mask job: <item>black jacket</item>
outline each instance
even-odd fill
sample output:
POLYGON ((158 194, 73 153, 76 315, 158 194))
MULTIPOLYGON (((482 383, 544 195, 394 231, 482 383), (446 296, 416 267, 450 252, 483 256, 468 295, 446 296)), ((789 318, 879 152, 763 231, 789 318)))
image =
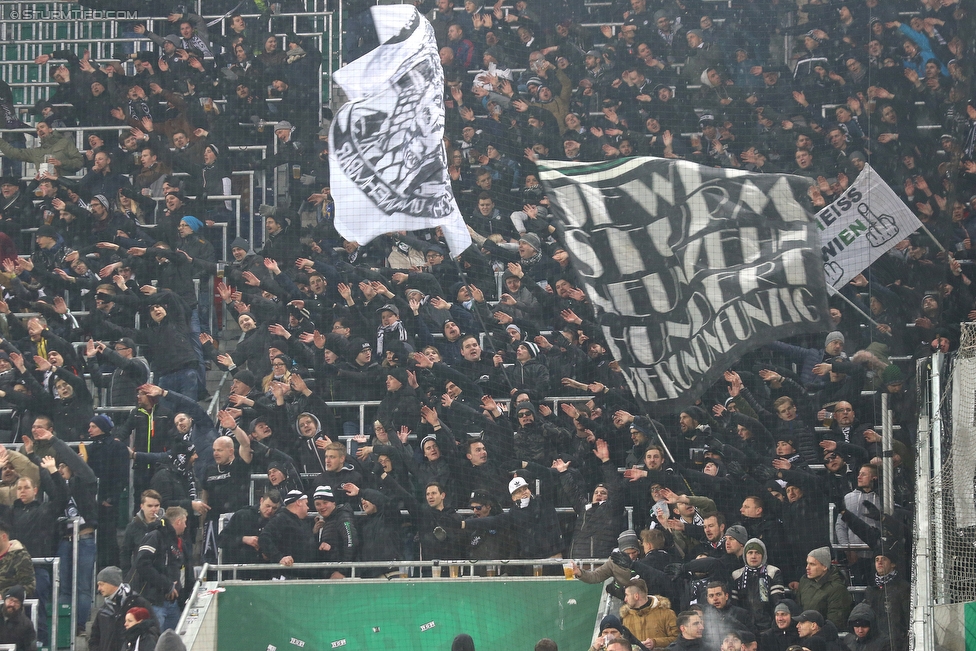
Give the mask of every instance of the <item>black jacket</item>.
POLYGON ((40 490, 49 497, 48 501, 41 502, 41 492, 32 502, 25 504, 19 500, 15 500, 11 508, 11 539, 18 539, 33 557, 47 557, 55 554, 59 538, 58 520, 64 513, 68 500, 66 486, 60 476, 54 477, 42 468, 40 475, 40 490))
MULTIPOLYGON (((64 462, 71 471, 71 477, 67 482, 68 505, 67 510, 69 515, 73 515, 74 509, 85 521, 82 527, 97 527, 98 506, 97 497, 98 480, 93 471, 75 451, 58 438, 53 438, 50 442, 58 463, 64 462)), ((55 481, 60 481, 60 477, 51 477, 55 481)))
POLYGON ((155 651, 156 644, 159 636, 159 627, 153 616, 129 628, 124 630, 123 635, 125 642, 124 650, 128 651, 155 651))
POLYGON ((348 504, 356 502, 355 498, 349 497, 343 489, 343 485, 349 483, 364 488, 364 480, 362 475, 350 461, 349 457, 339 471, 325 471, 321 473, 310 482, 308 486, 310 493, 314 493, 315 489, 321 486, 328 486, 332 488, 337 504, 348 504))
POLYGON ((258 506, 249 506, 236 511, 219 535, 218 540, 218 545, 224 552, 222 561, 226 563, 258 563, 263 561, 261 553, 253 547, 242 542, 243 536, 258 536, 270 520, 262 516, 258 506))
MULTIPOLYGON (((125 615, 129 609, 136 607, 146 608, 152 614, 152 604, 139 594, 134 592, 128 584, 123 583, 115 594, 106 599, 101 608, 96 613, 89 638, 88 646, 91 651, 117 651, 122 648, 125 615)), ((155 626, 158 635, 158 626, 153 615, 149 619, 155 626)))
MULTIPOLYGON (((360 492, 361 497, 376 505, 378 512, 358 519, 360 539, 362 543, 360 550, 360 561, 395 561, 400 559, 402 554, 401 529, 402 517, 395 501, 378 490, 367 489, 360 492)), ((363 576, 376 576, 382 573, 382 569, 369 572, 363 576)), ((383 483, 392 483, 388 479, 383 483)))
POLYGON ((262 555, 270 562, 277 563, 284 557, 291 556, 296 563, 314 562, 314 539, 309 525, 283 506, 269 521, 259 534, 259 543, 262 555))
POLYGON ((190 309, 187 303, 171 291, 162 290, 150 296, 140 297, 118 294, 111 298, 114 302, 125 305, 147 306, 158 303, 165 307, 167 314, 158 324, 149 317, 143 324, 142 329, 136 330, 121 328, 105 321, 103 325, 115 334, 131 337, 139 343, 149 345, 152 361, 152 369, 158 378, 175 372, 182 369, 195 368, 197 364, 197 358, 194 350, 189 322, 190 309))
POLYGON ((188 563, 182 542, 167 519, 161 518, 151 525, 149 531, 141 542, 136 557, 136 577, 132 584, 145 598, 155 605, 163 605, 168 594, 176 587, 180 595, 177 599, 181 601, 185 590, 189 589, 187 577, 188 563))
POLYGON ((347 562, 354 561, 359 550, 360 543, 358 530, 353 522, 352 508, 348 505, 337 505, 330 516, 322 521, 321 527, 315 534, 316 538, 317 556, 316 560, 320 561, 347 562), (327 543, 331 548, 325 551, 320 548, 322 543, 327 543))
POLYGON ((98 503, 106 502, 118 507, 122 492, 128 486, 129 470, 129 459, 127 446, 107 432, 92 439, 87 447, 88 463, 99 481, 98 488, 98 503))
POLYGON ((543 498, 533 496, 526 507, 522 508, 518 504, 514 504, 509 512, 500 515, 466 520, 464 527, 477 530, 489 529, 507 524, 513 528, 519 548, 519 557, 524 559, 547 558, 563 551, 563 541, 560 527, 555 509, 543 498))
POLYGON ((32 624, 25 614, 22 607, 14 616, 8 619, 5 615, 0 615, 0 644, 16 644, 16 651, 36 651, 35 641, 36 635, 32 624))
POLYGON ((151 525, 145 521, 141 509, 132 519, 128 524, 124 532, 123 540, 120 550, 120 568, 127 579, 131 580, 131 574, 134 574, 135 560, 139 545, 148 532, 151 525))
POLYGON ((598 558, 610 555, 617 545, 617 534, 624 529, 623 518, 624 492, 616 465, 610 461, 600 464, 603 483, 607 486, 609 495, 604 503, 594 504, 587 493, 583 478, 578 472, 571 469, 559 475, 560 484, 564 492, 569 495, 577 515, 571 547, 570 556, 574 558, 598 558))

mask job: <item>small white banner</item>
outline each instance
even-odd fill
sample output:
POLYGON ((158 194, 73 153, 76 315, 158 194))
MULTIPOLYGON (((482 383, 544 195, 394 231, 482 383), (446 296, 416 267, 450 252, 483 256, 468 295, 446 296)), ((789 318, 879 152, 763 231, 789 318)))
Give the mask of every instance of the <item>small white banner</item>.
POLYGON ((838 290, 901 241, 921 227, 921 222, 869 165, 865 165, 858 177, 838 199, 817 213, 815 220, 820 237, 824 268, 827 284, 838 290))

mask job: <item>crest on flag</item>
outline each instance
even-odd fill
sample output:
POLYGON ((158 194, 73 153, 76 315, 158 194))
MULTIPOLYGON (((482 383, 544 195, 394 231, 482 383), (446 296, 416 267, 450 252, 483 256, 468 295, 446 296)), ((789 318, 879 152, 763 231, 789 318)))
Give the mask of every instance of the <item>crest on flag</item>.
POLYGON ((630 158, 606 163, 584 164, 546 161, 540 176, 561 225, 559 236, 581 277, 589 300, 595 305, 607 342, 634 393, 649 404, 671 409, 689 405, 745 353, 769 341, 798 334, 825 330, 826 290, 817 234, 809 212, 801 205, 810 181, 796 176, 756 174, 701 166, 690 162, 650 158, 630 158))

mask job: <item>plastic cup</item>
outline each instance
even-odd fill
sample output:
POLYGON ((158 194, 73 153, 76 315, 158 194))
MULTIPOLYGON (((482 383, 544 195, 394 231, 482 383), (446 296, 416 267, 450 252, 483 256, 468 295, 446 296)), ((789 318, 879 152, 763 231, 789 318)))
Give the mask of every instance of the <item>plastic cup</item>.
POLYGON ((449 568, 450 578, 459 578, 460 566, 455 563, 450 563, 449 568))
POLYGON ((440 578, 441 576, 441 567, 439 563, 435 563, 432 567, 432 577, 435 578, 440 578))
POLYGON ((574 571, 574 564, 571 562, 566 562, 563 564, 564 576, 566 580, 572 580, 575 578, 574 571))
POLYGON ((533 576, 537 577, 541 577, 543 574, 543 565, 533 565, 533 576))
POLYGON ((486 566, 487 576, 490 577, 498 577, 498 568, 495 564, 486 566))

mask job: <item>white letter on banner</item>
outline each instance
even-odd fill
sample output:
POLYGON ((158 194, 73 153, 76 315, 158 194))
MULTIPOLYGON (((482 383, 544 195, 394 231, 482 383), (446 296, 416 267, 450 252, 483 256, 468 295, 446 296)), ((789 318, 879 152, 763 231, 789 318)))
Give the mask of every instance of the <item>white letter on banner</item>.
POLYGON ((784 177, 780 177, 769 191, 769 197, 780 216, 787 221, 807 221, 806 212, 796 201, 788 180, 784 177))
POLYGON ((646 271, 639 251, 634 245, 629 233, 615 228, 610 228, 603 231, 607 236, 609 247, 617 266, 620 276, 626 276, 638 273, 642 273, 646 271))
POLYGON ((747 180, 740 185, 739 203, 748 207, 754 214, 762 215, 769 201, 768 197, 751 182, 747 180))
POLYGON ((660 256, 666 258, 671 257, 674 255, 669 243, 672 232, 670 221, 666 218, 657 219, 647 225, 645 229, 655 249, 660 256))
POLYGON ((795 286, 807 286, 807 278, 805 262, 803 256, 803 250, 799 249, 789 249, 784 251, 780 259, 784 267, 787 284, 795 286))
POLYGON ((655 216, 658 212, 658 195, 653 191, 641 180, 636 179, 627 182, 617 187, 620 191, 626 194, 650 216, 655 216))
POLYGON ((576 259, 577 270, 582 276, 598 279, 604 275, 604 269, 598 255, 593 249, 589 241, 588 233, 578 229, 567 230, 565 237, 565 243, 570 252, 576 259))
POLYGON ((666 272, 647 274, 642 280, 650 300, 652 309, 656 312, 663 314, 668 313, 678 305, 683 298, 683 284, 676 276, 678 272, 678 268, 669 268, 666 272), (667 277, 668 283, 664 282, 667 277))

